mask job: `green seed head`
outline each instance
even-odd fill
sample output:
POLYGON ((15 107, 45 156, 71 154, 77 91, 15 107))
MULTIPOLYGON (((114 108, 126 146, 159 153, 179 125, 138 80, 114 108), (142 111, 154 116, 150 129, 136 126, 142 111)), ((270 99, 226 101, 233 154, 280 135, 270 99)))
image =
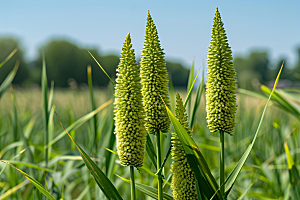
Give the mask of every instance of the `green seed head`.
POLYGON ((163 132, 169 132, 170 122, 166 109, 161 98, 162 97, 165 103, 169 106, 168 85, 168 73, 167 73, 163 50, 160 45, 157 30, 148 11, 148 13, 144 45, 141 56, 141 72, 140 72, 142 87, 143 103, 145 111, 145 124, 146 130, 150 133, 155 134, 159 130, 163 132))
MULTIPOLYGON (((172 137, 171 139, 172 143, 172 152, 171 150, 172 159, 174 160, 171 166, 171 170, 173 174, 171 185, 173 192, 173 196, 175 200, 180 200, 184 199, 191 200, 196 200, 197 198, 195 183, 194 173, 191 168, 187 160, 186 155, 183 148, 181 143, 176 133, 173 132, 171 133, 172 137)), ((177 91, 176 100, 176 109, 175 111, 176 117, 180 123, 191 136, 187 119, 187 115, 183 106, 182 99, 177 91)))
POLYGON ((236 83, 236 73, 233 67, 233 60, 231 48, 229 47, 227 38, 221 17, 217 7, 215 16, 213 22, 213 26, 211 36, 211 40, 210 44, 208 48, 207 65, 208 69, 207 73, 206 94, 206 102, 207 120, 209 129, 213 132, 222 131, 226 132, 230 134, 235 126, 235 115, 237 106, 236 101, 236 95, 235 93, 237 88, 236 83))
POLYGON ((115 116, 115 132, 117 139, 117 148, 119 157, 122 165, 127 166, 141 167, 143 164, 144 153, 146 137, 146 132, 144 126, 144 118, 143 111, 141 90, 138 64, 136 63, 134 51, 132 48, 130 34, 128 34, 123 45, 120 62, 117 68, 115 91, 115 103, 114 101, 115 108, 114 112, 115 116))

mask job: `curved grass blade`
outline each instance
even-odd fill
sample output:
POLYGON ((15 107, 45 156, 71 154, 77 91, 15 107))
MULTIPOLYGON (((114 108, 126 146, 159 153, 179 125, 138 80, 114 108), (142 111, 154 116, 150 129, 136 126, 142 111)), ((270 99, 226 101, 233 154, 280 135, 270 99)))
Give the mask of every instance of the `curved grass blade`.
POLYGON ((286 158, 287 160, 289 173, 290 183, 292 187, 292 192, 294 199, 300 199, 300 178, 299 173, 292 157, 290 153, 289 148, 287 142, 288 138, 291 136, 294 131, 292 131, 292 133, 287 136, 284 143, 284 146, 286 154, 286 158))
POLYGON ((1 160, 1 162, 2 162, 9 165, 17 170, 26 178, 43 194, 49 199, 51 200, 55 200, 55 198, 46 190, 44 188, 41 184, 42 183, 40 183, 30 176, 21 170, 14 166, 8 162, 1 160))
MULTIPOLYGON (((106 174, 110 179, 112 176, 112 172, 114 167, 114 163, 116 156, 115 156, 108 152, 106 152, 106 159, 105 163, 106 167, 106 174)), ((111 129, 109 133, 110 137, 108 144, 108 149, 112 149, 116 146, 115 145, 116 138, 114 134, 115 126, 115 122, 113 118, 112 120, 111 129)))
POLYGON ((169 74, 169 94, 170 98, 171 110, 174 111, 175 111, 175 92, 174 88, 171 74, 169 74))
POLYGON ((157 171, 157 164, 156 166, 157 160, 157 156, 155 151, 154 148, 152 141, 149 135, 149 133, 147 133, 146 147, 146 151, 149 157, 151 162, 157 171))
MULTIPOLYGON (((135 183, 136 188, 139 190, 143 193, 155 199, 158 199, 158 190, 155 188, 145 185, 139 183, 135 183)), ((163 199, 168 200, 173 200, 173 197, 170 195, 166 193, 163 193, 163 199)), ((124 178, 116 174, 114 174, 123 180, 124 181, 130 184, 130 180, 124 178)))
POLYGON ((50 172, 54 173, 56 171, 51 169, 41 167, 37 165, 30 163, 18 161, 13 161, 3 160, 1 161, 7 162, 11 164, 23 166, 35 169, 41 170, 46 172, 50 172))
POLYGON ((248 187, 238 199, 238 200, 242 200, 246 195, 255 182, 251 183, 248 187))
POLYGON ((252 149, 258 135, 258 133, 262 124, 267 107, 270 100, 275 90, 278 83, 279 78, 282 70, 283 65, 282 65, 280 70, 275 81, 273 89, 267 101, 262 114, 257 130, 250 144, 237 164, 224 183, 225 185, 225 196, 226 198, 229 194, 236 180, 238 175, 240 172, 250 153, 252 149))
POLYGON ((240 94, 248 95, 253 97, 267 99, 267 98, 266 96, 255 92, 240 88, 238 88, 237 92, 240 94))
POLYGON ((175 131, 178 136, 180 141, 182 144, 186 154, 189 163, 194 172, 196 178, 197 178, 199 185, 207 198, 210 199, 218 200, 222 200, 223 198, 221 195, 220 191, 218 189, 219 187, 216 181, 212 175, 210 170, 203 156, 198 147, 191 137, 188 134, 182 126, 177 119, 172 113, 168 107, 166 106, 167 111, 175 131))
POLYGON ((10 85, 14 78, 17 72, 20 62, 18 61, 17 61, 14 68, 8 75, 0 86, 0 99, 1 97, 9 85, 10 85))
MULTIPOLYGON (((92 111, 96 109, 96 105, 95 104, 93 91, 92 76, 92 70, 90 64, 87 68, 88 82, 89 90, 90 94, 91 108, 92 111)), ((94 139, 94 145, 96 152, 97 150, 97 115, 95 115, 94 114, 93 119, 91 122, 91 130, 93 131, 94 139)))
POLYGON ((5 59, 5 60, 0 63, 0 68, 14 55, 17 51, 19 49, 15 48, 5 59))
MULTIPOLYGON (((190 70, 188 82, 187 91, 188 92, 191 88, 193 81, 194 73, 195 59, 193 59, 192 65, 190 70)), ((191 101, 189 101, 187 107, 186 111, 187 110, 188 117, 188 121, 190 121, 190 115, 191 101)), ((175 93, 174 95, 174 104, 175 102, 175 93)), ((175 108, 174 110, 171 111, 174 112, 175 112, 175 108)), ((174 105, 175 107, 175 104, 174 105)))
MULTIPOLYGON (((42 71, 41 84, 42 90, 43 108, 43 112, 44 136, 44 144, 47 145, 48 145, 49 140, 48 129, 49 116, 48 101, 48 85, 46 69, 46 66, 45 57, 43 53, 42 64, 42 71)), ((45 158, 45 165, 47 168, 48 162, 48 148, 46 148, 45 151, 44 160, 45 158)))
POLYGON ((88 51, 89 53, 98 65, 105 74, 107 76, 114 86, 115 86, 115 83, 106 72, 104 69, 92 54, 88 51))
MULTIPOLYGON (((103 109, 105 108, 112 103, 112 100, 107 101, 107 102, 100 106, 95 110, 85 115, 72 124, 68 127, 66 129, 68 132, 72 130, 74 130, 78 128, 87 121, 92 118, 92 117, 103 109)), ((66 135, 67 133, 64 131, 62 131, 59 135, 49 142, 47 146, 46 146, 43 148, 47 148, 51 146, 66 135)))
POLYGON ((200 70, 200 67, 197 73, 191 86, 186 99, 184 103, 184 108, 185 108, 190 99, 193 88, 194 85, 200 70))
POLYGON ((14 142, 10 144, 3 148, 0 152, 0 159, 1 159, 5 152, 12 149, 23 145, 23 141, 16 141, 18 142, 14 142))
MULTIPOLYGON (((299 120, 300 120, 300 108, 285 98, 279 93, 276 90, 275 92, 274 90, 273 95, 271 100, 276 102, 280 108, 281 108, 287 112, 292 114, 293 115, 299 120)), ((263 85, 262 84, 261 89, 262 91, 269 95, 272 91, 267 87, 263 85)))
POLYGON ((64 129, 66 133, 67 133, 71 140, 75 145, 80 153, 85 164, 94 178, 97 184, 102 191, 108 199, 117 200, 122 200, 122 198, 117 190, 111 182, 107 177, 101 170, 92 160, 84 151, 75 141, 68 132, 63 125, 59 119, 59 118, 55 110, 55 107, 53 106, 55 113, 59 121, 59 122, 64 129))
POLYGON ((285 188, 285 192, 284 195, 283 200, 290 200, 290 195, 291 187, 290 183, 287 188, 286 190, 285 188))
POLYGON ((49 92, 48 103, 48 113, 50 113, 52 109, 53 96, 54 90, 54 81, 51 81, 51 87, 49 92))
POLYGON ((203 70, 201 82, 199 85, 197 89, 195 101, 194 103, 192 112, 190 120, 190 129, 193 129, 195 122, 195 118, 197 110, 200 104, 201 97, 203 92, 204 84, 204 67, 203 70))
POLYGON ((169 146, 169 147, 166 155, 161 166, 157 172, 156 171, 156 175, 161 174, 162 170, 163 170, 164 166, 165 165, 167 160, 171 153, 172 145, 171 140, 169 146))

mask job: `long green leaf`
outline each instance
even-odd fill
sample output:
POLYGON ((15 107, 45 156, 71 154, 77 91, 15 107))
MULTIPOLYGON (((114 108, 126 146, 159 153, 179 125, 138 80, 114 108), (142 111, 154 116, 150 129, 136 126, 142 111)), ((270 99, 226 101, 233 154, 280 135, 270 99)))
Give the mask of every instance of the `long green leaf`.
POLYGON ((238 176, 251 151, 255 142, 259 131, 262 124, 267 107, 270 100, 274 91, 275 91, 282 69, 283 65, 282 66, 279 72, 275 81, 273 89, 268 99, 263 111, 258 127, 252 141, 237 164, 233 170, 227 178, 224 184, 225 184, 225 196, 226 198, 229 194, 238 176))
POLYGON ((64 129, 73 143, 74 143, 81 155, 83 160, 84 160, 85 164, 90 171, 90 172, 93 176, 97 184, 102 191, 108 199, 117 200, 121 200, 122 198, 117 190, 111 182, 107 177, 101 170, 92 160, 85 152, 75 141, 64 127, 60 120, 59 119, 57 114, 55 110, 55 113, 61 125, 64 129))
POLYGON ((200 69, 200 67, 197 73, 191 86, 190 85, 190 90, 189 91, 186 99, 184 103, 184 106, 185 108, 190 99, 193 88, 194 85, 199 73, 200 69))
POLYGON ((240 94, 242 94, 250 96, 257 98, 261 98, 266 99, 268 98, 266 96, 259 93, 258 93, 244 89, 240 88, 238 88, 237 92, 240 94))
MULTIPOLYGON (((193 82, 194 74, 195 59, 193 59, 192 65, 189 73, 189 77, 188 81, 187 92, 191 90, 192 88, 193 90, 193 87, 191 88, 193 82)), ((188 116, 188 121, 190 121, 190 115, 191 101, 189 101, 187 105, 187 110, 186 108, 188 116)), ((175 93, 174 95, 174 103, 175 101, 175 93)), ((175 108, 174 110, 171 111, 174 112, 175 112, 175 108)))
POLYGON ((178 136, 180 141, 183 146, 185 152, 189 163, 194 172, 195 176, 197 179, 202 191, 203 191, 208 199, 221 200, 223 199, 219 190, 218 191, 219 187, 216 181, 212 175, 210 170, 203 156, 195 142, 193 140, 182 126, 180 123, 172 113, 166 105, 166 107, 167 111, 175 131, 178 136))
POLYGON ((105 74, 109 79, 114 86, 115 84, 115 83, 106 72, 104 69, 92 54, 88 51, 90 55, 91 55, 94 60, 105 74))
MULTIPOLYGON (((276 90, 275 92, 274 90, 273 95, 271 100, 275 101, 278 105, 281 108, 287 112, 292 114, 293 115, 299 120, 300 120, 300 109, 292 102, 285 98, 279 93, 276 90)), ((268 88, 266 86, 262 85, 261 88, 262 91, 269 95, 272 91, 268 88)))
MULTIPOLYGON (((46 66, 45 57, 43 53, 42 64, 42 71, 41 84, 42 90, 43 108, 43 115, 44 133, 44 143, 47 147, 49 141, 48 128, 49 119, 48 102, 48 85, 46 69, 46 66)), ((48 148, 46 148, 44 153, 45 153, 44 159, 45 161, 45 165, 47 168, 48 162, 48 148)))
POLYGON ((197 89, 195 101, 194 103, 192 112, 190 120, 190 129, 193 129, 195 122, 195 118, 197 110, 200 104, 201 97, 203 92, 204 84, 204 67, 203 70, 201 82, 199 85, 197 89))
MULTIPOLYGON (((116 157, 110 153, 108 152, 106 152, 106 158, 105 162, 106 166, 106 174, 109 178, 112 177, 112 173, 114 166, 114 162, 116 157)), ((115 145, 116 138, 114 134, 115 126, 115 122, 113 118, 112 120, 111 129, 109 133, 109 137, 110 137, 108 145, 108 149, 113 149, 115 145)))
POLYGON ((146 147, 146 151, 149 157, 151 162, 157 171, 157 164, 156 166, 157 161, 157 157, 156 153, 154 149, 154 146, 150 137, 149 133, 147 133, 146 147))
POLYGON ((242 200, 246 195, 255 182, 251 183, 248 187, 238 199, 238 200, 242 200))
POLYGON ((2 161, 9 162, 11 164, 23 166, 35 169, 42 170, 46 172, 50 172, 54 173, 56 171, 51 169, 41 167, 37 165, 25 162, 17 161, 12 161, 4 160, 2 161))
POLYGON ((5 59, 5 60, 0 63, 0 68, 14 55, 17 51, 19 49, 15 48, 5 59))
POLYGON ((1 97, 9 85, 10 85, 14 78, 17 72, 19 65, 19 63, 21 62, 17 61, 15 66, 14 68, 8 75, 0 86, 0 99, 1 97))
POLYGON ((290 153, 289 148, 287 143, 287 139, 290 137, 293 132, 289 135, 288 135, 285 141, 284 146, 286 154, 286 158, 287 160, 289 173, 290 183, 292 187, 292 192, 294 199, 300 199, 300 178, 299 173, 292 157, 290 153))
MULTIPOLYGON (((158 190, 155 188, 145 185, 139 183, 135 183, 136 188, 142 192, 143 193, 155 199, 158 199, 158 190)), ((163 193, 163 199, 168 200, 172 200, 173 198, 172 196, 166 193, 163 193)), ((118 176, 120 178, 124 181, 128 183, 130 183, 130 180, 124 178, 116 174, 116 176, 118 176)))
POLYGON ((171 153, 172 145, 171 140, 169 146, 169 147, 165 157, 161 166, 157 172, 156 171, 156 175, 158 174, 162 174, 161 173, 165 165, 167 160, 169 157, 171 153))
POLYGON ((43 194, 49 199, 51 200, 55 200, 55 198, 46 190, 44 188, 41 183, 40 183, 30 176, 21 170, 14 166, 8 162, 2 160, 0 161, 11 166, 17 170, 26 178, 43 194))
MULTIPOLYGON (((94 97, 93 91, 92 76, 92 70, 90 64, 87 68, 88 82, 90 94, 91 108, 92 111, 96 109, 96 107, 94 97)), ((95 115, 94 114, 93 119, 91 122, 91 130, 93 131, 94 141, 94 147, 96 150, 97 151, 97 120, 97 115, 95 115)))

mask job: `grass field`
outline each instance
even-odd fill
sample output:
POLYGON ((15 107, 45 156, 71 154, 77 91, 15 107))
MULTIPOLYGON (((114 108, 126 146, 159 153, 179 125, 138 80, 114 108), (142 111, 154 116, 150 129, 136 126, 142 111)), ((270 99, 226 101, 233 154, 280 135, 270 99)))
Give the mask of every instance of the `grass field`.
MULTIPOLYGON (((16 104, 17 116, 15 116, 13 103, 10 91, 7 90, 0 100, 0 158, 9 162, 43 183, 46 177, 48 190, 55 197, 61 197, 65 199, 105 199, 98 188, 75 147, 66 135, 54 143, 49 153, 48 167, 45 166, 44 134, 42 104, 42 93, 40 89, 33 90, 14 90, 16 104), (26 147, 25 140, 30 147, 25 152, 19 153, 26 147), (31 161, 30 150, 33 156, 31 161)), ((250 155, 237 180, 229 199, 236 199, 250 187, 245 199, 276 199, 283 198, 289 185, 289 175, 284 148, 284 139, 295 129, 288 142, 295 164, 299 166, 300 154, 299 141, 300 125, 299 120, 271 103, 268 108, 259 135, 250 155)), ((126 183, 115 175, 116 173, 129 180, 129 168, 120 167, 117 156, 102 148, 111 146, 115 151, 115 145, 109 144, 112 131, 112 103, 98 113, 96 142, 94 138, 92 123, 88 122, 70 132, 75 140, 107 175, 114 184, 124 199, 130 199, 130 185, 126 183), (110 156, 110 163, 105 162, 110 156)), ((225 135, 225 150, 226 176, 233 169, 251 141, 258 125, 266 100, 238 94, 238 108, 236 118, 236 126, 232 135, 225 135)), ((71 90, 54 90, 53 103, 63 125, 67 127, 91 111, 89 91, 71 90)), ((206 123, 206 114, 204 104, 204 96, 202 96, 201 101, 196 117, 196 124, 192 136, 206 160, 214 176, 218 179, 219 173, 219 144, 218 133, 210 133, 206 123)), ((41 198, 41 194, 19 172, 3 163, 0 163, 1 168, 0 191, 0 200, 7 195, 7 199, 34 199, 41 198)), ((136 182, 156 187, 157 181, 154 174, 155 170, 146 154, 144 165, 136 176, 136 182)), ((112 91, 106 90, 95 90, 94 95, 97 108, 112 98, 112 91)), ((164 169, 164 175, 167 181, 164 187, 164 192, 171 194, 170 182, 167 178, 171 175, 170 168, 171 159, 169 158, 164 169)), ((50 137, 50 141, 64 131, 53 114, 53 130, 50 137)), ((169 145, 170 133, 163 139, 163 156, 166 153, 169 145)), ((137 193, 138 199, 147 199, 146 195, 138 191, 137 193)), ((183 100, 186 96, 186 92, 182 90, 183 100)), ((153 141, 156 139, 151 136, 153 141)))

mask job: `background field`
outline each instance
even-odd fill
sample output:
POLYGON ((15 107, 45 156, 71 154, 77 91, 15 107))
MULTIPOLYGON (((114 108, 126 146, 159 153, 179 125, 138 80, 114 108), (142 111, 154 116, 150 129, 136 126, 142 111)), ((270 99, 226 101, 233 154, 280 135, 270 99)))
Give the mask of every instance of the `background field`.
MULTIPOLYGON (((283 145, 285 138, 296 128, 292 136, 288 141, 295 163, 299 165, 300 153, 299 142, 299 135, 300 125, 297 119, 278 108, 272 103, 268 108, 259 136, 253 150, 244 167, 229 199, 235 199, 243 193, 252 183, 253 185, 244 199, 277 199, 283 195, 289 184, 289 177, 283 145)), ((2 160, 10 160, 26 147, 22 141, 21 130, 28 139, 28 143, 33 154, 35 166, 44 167, 44 134, 42 110, 42 96, 40 88, 34 90, 22 90, 18 89, 14 90, 18 117, 22 126, 15 126, 15 117, 10 93, 8 89, 0 101, 0 155, 2 160)), ((65 199, 104 199, 84 164, 78 152, 72 144, 70 139, 65 135, 52 146, 48 169, 53 170, 47 174, 48 188, 53 196, 63 195, 65 199)), ((110 146, 109 141, 112 125, 112 106, 111 104, 98 113, 97 135, 95 146, 92 131, 92 124, 88 122, 71 133, 77 142, 90 156, 94 158, 99 167, 105 172, 109 171, 108 175, 124 199, 130 199, 130 185, 118 178, 114 173, 129 179, 129 168, 120 167, 117 157, 103 148, 110 146), (114 162, 106 163, 108 153, 112 155, 114 162), (107 166, 111 167, 108 171, 107 166)), ((227 175, 234 167, 251 141, 257 127, 266 100, 238 94, 238 107, 236 119, 236 126, 232 136, 225 135, 226 165, 227 175)), ((89 92, 88 90, 66 90, 54 90, 53 102, 62 123, 67 127, 91 110, 89 92)), ((214 177, 218 177, 219 157, 219 144, 218 133, 210 133, 206 124, 206 114, 204 104, 204 96, 202 96, 201 103, 198 109, 193 137, 213 172, 214 177)), ((14 169, 7 166, 2 173, 0 181, 1 196, 11 189, 23 184, 18 190, 11 195, 8 199, 35 199, 39 194, 25 178, 14 169)), ((38 180, 43 181, 43 170, 34 169, 26 164, 33 163, 30 159, 29 150, 27 150, 10 162, 38 180)), ((135 181, 156 187, 156 178, 142 168, 135 181)), ((97 107, 112 98, 112 90, 94 90, 97 107)), ((63 130, 54 115, 54 130, 51 138, 55 138, 63 130)), ((146 153, 145 162, 146 170, 155 171, 146 153)), ((168 149, 170 133, 169 132, 164 140, 164 155, 168 149)), ((167 179, 170 175, 170 158, 163 173, 167 179)), ((138 199, 147 199, 146 195, 137 192, 138 199)), ((170 185, 166 184, 163 190, 171 194, 170 185)), ((187 93, 182 88, 180 92, 184 100, 187 93)), ((0 163, 1 169, 6 165, 4 163, 0 163)))

